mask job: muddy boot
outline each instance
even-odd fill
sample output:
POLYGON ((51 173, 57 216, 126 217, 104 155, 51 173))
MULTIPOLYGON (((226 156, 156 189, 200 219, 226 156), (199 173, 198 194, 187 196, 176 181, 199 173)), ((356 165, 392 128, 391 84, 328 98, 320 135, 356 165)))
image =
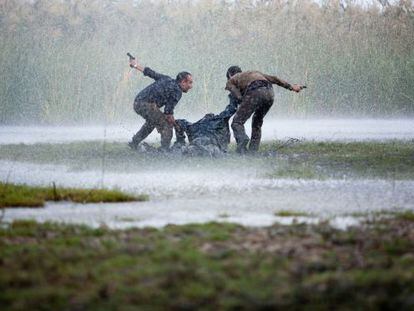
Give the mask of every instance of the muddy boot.
POLYGON ((162 146, 158 148, 157 147, 156 152, 159 154, 167 154, 172 153, 172 150, 168 147, 162 147, 162 146))
POLYGON ((247 153, 248 149, 247 151, 247 147, 249 140, 250 139, 246 139, 242 141, 237 144, 236 152, 239 154, 243 155, 247 153))
MULTIPOLYGON (((247 146, 249 142, 249 138, 246 134, 245 132, 244 123, 238 121, 234 119, 233 120, 232 125, 231 125, 237 145, 236 152, 240 154, 245 154, 247 151, 247 146)), ((238 116, 236 115, 235 119, 238 116)))
POLYGON ((129 141, 131 142, 128 142, 128 146, 133 150, 138 150, 139 146, 139 144, 132 142, 134 141, 129 141))
POLYGON ((170 149, 170 145, 172 138, 173 134, 173 130, 171 126, 167 125, 164 125, 164 127, 160 129, 161 139, 161 147, 160 149, 168 150, 170 149))
POLYGON ((249 153, 256 153, 259 149, 261 138, 261 127, 257 127, 259 128, 252 127, 252 133, 250 142, 249 147, 249 153))

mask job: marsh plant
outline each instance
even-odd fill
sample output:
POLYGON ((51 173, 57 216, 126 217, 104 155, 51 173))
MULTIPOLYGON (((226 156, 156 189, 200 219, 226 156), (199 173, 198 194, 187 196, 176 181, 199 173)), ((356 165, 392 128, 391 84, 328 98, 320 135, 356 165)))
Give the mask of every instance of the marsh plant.
POLYGON ((412 1, 333 1, 217 1, 135 1, 131 0, 111 1, 0 0, 1 47, 0 60, 0 124, 31 122, 35 123, 114 122, 135 117, 131 104, 137 91, 149 83, 148 79, 131 74, 127 65, 126 51, 134 52, 142 63, 172 76, 182 70, 190 70, 195 78, 195 88, 179 105, 177 113, 183 115, 191 113, 201 114, 221 110, 226 102, 225 71, 229 65, 238 64, 244 69, 255 69, 275 74, 288 80, 307 84, 308 89, 297 97, 283 90, 277 92, 276 104, 270 114, 291 116, 328 115, 405 116, 414 112, 414 17, 412 1))

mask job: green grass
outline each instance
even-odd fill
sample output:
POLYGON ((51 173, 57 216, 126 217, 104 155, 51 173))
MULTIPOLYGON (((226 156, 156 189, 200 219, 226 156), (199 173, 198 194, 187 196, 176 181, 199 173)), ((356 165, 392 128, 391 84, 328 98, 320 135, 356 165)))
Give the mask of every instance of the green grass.
POLYGON ((121 192, 117 190, 95 189, 58 188, 54 187, 34 187, 23 185, 18 185, 0 182, 0 207, 40 207, 44 206, 45 201, 71 201, 81 203, 115 202, 140 201, 148 200, 148 196, 144 195, 133 196, 121 192))
MULTIPOLYGON (((363 178, 377 177, 397 180, 410 179, 414 179, 414 144, 410 141, 364 142, 321 142, 305 141, 276 151, 277 155, 281 160, 268 175, 273 177, 286 176, 295 176, 303 178, 342 178, 346 177, 363 178)), ((280 142, 262 145, 262 154, 275 152, 280 142)))
POLYGON ((298 217, 303 216, 305 217, 310 215, 308 214, 303 212, 299 212, 286 210, 282 210, 275 212, 274 215, 280 217, 298 217))
MULTIPOLYGON (((72 170, 79 171, 90 169, 100 170, 102 166, 102 160, 105 156, 105 170, 118 172, 143 171, 150 171, 156 168, 165 167, 168 162, 174 162, 174 168, 186 169, 196 166, 206 168, 215 168, 219 165, 227 166, 236 168, 240 162, 252 162, 251 159, 247 160, 233 154, 228 157, 220 159, 179 157, 180 161, 177 161, 177 156, 167 154, 139 153, 130 149, 126 143, 105 143, 105 154, 104 156, 102 142, 92 141, 86 142, 78 142, 66 144, 42 144, 42 143, 31 145, 20 144, 12 145, 3 145, 0 151, 0 160, 7 160, 43 164, 61 164, 68 165, 72 170)), ((257 165, 263 165, 264 160, 258 157, 253 163, 257 165)))
POLYGON ((401 219, 409 221, 413 221, 414 223, 414 212, 412 211, 406 211, 398 213, 397 212, 396 217, 397 217, 401 219))
POLYGON ((106 228, 91 229, 85 226, 63 225, 50 223, 40 224, 30 221, 16 221, 0 229, 0 304, 6 310, 37 309, 47 310, 70 309, 104 310, 133 309, 299 309, 305 305, 311 309, 411 309, 414 286, 414 242, 411 235, 414 229, 414 222, 398 218, 380 220, 344 231, 334 229, 325 224, 313 225, 296 224, 291 226, 275 225, 264 228, 246 228, 238 225, 212 223, 200 225, 168 226, 161 230, 149 229, 110 230, 106 228))

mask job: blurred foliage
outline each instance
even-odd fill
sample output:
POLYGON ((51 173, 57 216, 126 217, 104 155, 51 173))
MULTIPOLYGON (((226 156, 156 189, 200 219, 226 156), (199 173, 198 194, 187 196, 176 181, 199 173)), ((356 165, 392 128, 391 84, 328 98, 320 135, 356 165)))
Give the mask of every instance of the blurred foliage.
POLYGON ((414 285, 414 242, 412 238, 414 222, 397 217, 377 217, 358 226, 338 231, 324 222, 314 225, 297 224, 290 226, 275 224, 269 227, 244 227, 224 223, 192 224, 181 226, 170 225, 161 230, 149 228, 122 230, 110 230, 104 226, 94 229, 84 226, 62 225, 50 223, 38 224, 32 221, 16 221, 0 228, 0 303, 4 310, 303 310, 412 310, 414 285))
POLYGON ((152 81, 128 70, 126 52, 134 53, 140 62, 172 77, 183 69, 193 73, 196 87, 184 96, 176 110, 179 117, 220 111, 226 105, 225 73, 228 66, 238 63, 244 70, 253 69, 276 75, 293 83, 305 83, 309 88, 299 95, 277 88, 275 105, 270 114, 294 116, 328 115, 371 116, 400 116, 414 113, 414 17, 412 1, 400 1, 392 5, 358 5, 356 1, 294 1, 274 0, 204 1, 172 0, 168 1, 98 0, 89 1, 79 0, 0 0, 0 78, 0 124, 36 122, 50 124, 65 123, 118 122, 126 119, 135 120, 132 104, 135 94, 152 81))

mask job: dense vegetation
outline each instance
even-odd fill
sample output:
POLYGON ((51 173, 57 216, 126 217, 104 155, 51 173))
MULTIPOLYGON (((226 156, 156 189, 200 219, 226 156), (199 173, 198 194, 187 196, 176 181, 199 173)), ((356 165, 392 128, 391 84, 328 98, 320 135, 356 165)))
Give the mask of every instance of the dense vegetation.
POLYGON ((412 310, 414 285, 414 230, 413 213, 406 212, 395 217, 380 218, 344 231, 334 229, 325 223, 314 225, 295 224, 291 226, 275 225, 264 228, 245 228, 237 225, 212 223, 201 225, 169 226, 162 230, 150 229, 110 230, 105 228, 91 229, 86 227, 19 221, 0 228, 0 305, 7 310, 129 310, 139 309, 164 310, 271 310, 275 309, 358 310, 412 310))
POLYGON ((403 0, 391 5, 387 1, 373 2, 361 8, 355 1, 285 1, 281 0, 265 1, 200 1, 76 0, 0 0, 0 79, 0 124, 31 122, 51 123, 70 122, 115 122, 127 118, 134 120, 132 101, 137 91, 150 82, 147 78, 128 75, 126 52, 130 51, 138 56, 140 62, 164 73, 174 75, 181 70, 189 70, 195 76, 195 88, 183 98, 177 112, 179 116, 220 110, 226 103, 225 70, 229 65, 238 64, 244 69, 256 69, 275 74, 291 82, 306 83, 309 88, 299 95, 279 89, 275 106, 271 114, 304 115, 321 114, 330 115, 343 114, 355 116, 368 115, 400 116, 414 113, 414 17, 412 1, 403 0))

